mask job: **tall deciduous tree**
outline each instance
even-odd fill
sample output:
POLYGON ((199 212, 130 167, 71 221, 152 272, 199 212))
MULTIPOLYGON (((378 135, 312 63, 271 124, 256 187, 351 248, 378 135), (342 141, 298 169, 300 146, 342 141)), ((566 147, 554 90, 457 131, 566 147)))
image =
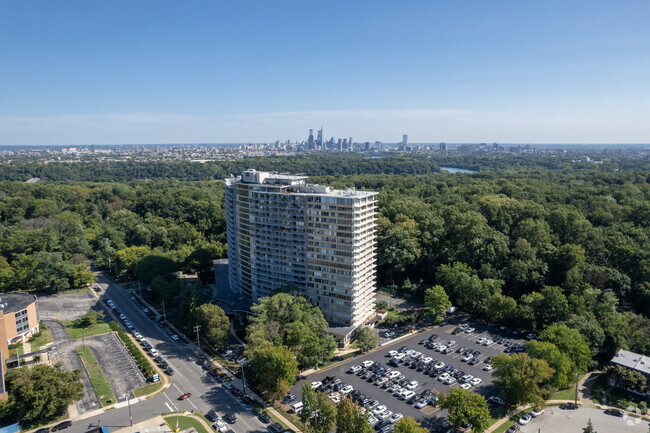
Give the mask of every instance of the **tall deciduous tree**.
POLYGON ((587 371, 592 362, 591 355, 591 351, 587 340, 582 336, 578 330, 570 328, 563 324, 556 324, 546 327, 539 336, 539 341, 546 341, 554 344, 561 352, 566 354, 571 359, 575 366, 576 372, 583 373, 587 371))
POLYGON ((566 388, 573 380, 576 369, 574 364, 568 355, 559 350, 553 343, 533 340, 527 343, 527 352, 530 357, 545 360, 554 371, 553 375, 550 382, 555 388, 566 388))
POLYGON ((336 410, 332 401, 323 393, 315 393, 310 384, 306 383, 302 387, 303 392, 302 399, 303 407, 300 414, 300 418, 306 427, 306 433, 329 433, 333 430, 336 420, 336 410))
POLYGON ((436 285, 426 290, 424 299, 428 312, 434 323, 441 323, 447 308, 451 307, 452 305, 443 287, 439 285, 436 285))
POLYGON ((44 422, 55 419, 65 413, 68 406, 75 401, 80 400, 83 396, 83 386, 80 371, 76 370, 70 372, 62 369, 60 363, 53 367, 44 364, 40 364, 31 368, 23 367, 14 374, 9 377, 10 401, 17 418, 25 425, 32 425, 38 422, 44 422))
POLYGON ((359 349, 363 352, 373 349, 377 347, 378 337, 374 330, 369 327, 364 326, 358 327, 355 331, 355 339, 359 349))
POLYGON ((295 377, 298 372, 297 364, 293 355, 287 348, 280 346, 275 346, 269 342, 265 344, 247 348, 246 354, 249 361, 249 374, 247 377, 255 383, 259 388, 263 392, 269 393, 272 397, 277 397, 287 391, 295 381, 295 377))
POLYGON ((545 391, 540 385, 551 379, 554 371, 545 360, 532 358, 524 353, 518 353, 510 356, 503 354, 494 357, 491 362, 494 368, 494 374, 498 379, 494 382, 501 390, 504 397, 517 404, 533 403, 534 404, 543 404, 545 391))
POLYGON ((489 410, 483 396, 461 388, 453 388, 448 395, 445 396, 440 405, 449 411, 449 420, 455 427, 463 427, 469 423, 472 425, 472 430, 477 433, 482 433, 489 425, 489 410))
POLYGON ((201 326, 200 331, 201 337, 210 345, 220 350, 224 350, 227 346, 228 340, 230 336, 230 322, 223 309, 216 305, 208 303, 201 305, 194 310, 194 315, 195 323, 201 326))
POLYGON ((396 423, 394 428, 393 433, 428 433, 429 430, 421 426, 420 422, 419 422, 412 417, 405 417, 396 423))
POLYGON ((363 413, 360 407, 353 402, 349 397, 346 397, 337 404, 336 423, 336 433, 372 433, 373 429, 368 420, 369 416, 369 412, 363 413))

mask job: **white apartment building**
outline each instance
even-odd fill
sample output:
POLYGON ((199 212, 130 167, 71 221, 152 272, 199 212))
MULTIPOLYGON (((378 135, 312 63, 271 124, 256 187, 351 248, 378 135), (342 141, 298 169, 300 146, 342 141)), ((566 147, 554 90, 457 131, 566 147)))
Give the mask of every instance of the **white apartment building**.
POLYGON ((274 289, 292 284, 321 309, 326 320, 332 325, 354 328, 373 316, 376 284, 376 191, 336 190, 326 186, 305 183, 306 176, 301 176, 245 170, 240 177, 226 179, 226 199, 229 276, 230 286, 251 300, 270 295, 274 289))

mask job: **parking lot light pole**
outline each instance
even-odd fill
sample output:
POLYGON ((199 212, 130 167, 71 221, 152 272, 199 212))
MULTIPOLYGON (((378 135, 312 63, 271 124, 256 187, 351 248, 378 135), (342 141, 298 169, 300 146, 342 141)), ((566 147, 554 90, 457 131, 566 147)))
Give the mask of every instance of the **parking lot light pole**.
POLYGON ((173 431, 178 432, 179 430, 179 410, 180 412, 179 405, 181 404, 177 404, 176 407, 177 411, 176 426, 175 430, 173 431))
POLYGON ((129 410, 130 424, 130 426, 133 426, 132 414, 131 409, 129 395, 129 393, 126 393, 125 395, 127 402, 129 410))
POLYGON ((577 407, 578 389, 578 378, 579 374, 577 371, 575 374, 576 381, 575 396, 574 403, 577 407))

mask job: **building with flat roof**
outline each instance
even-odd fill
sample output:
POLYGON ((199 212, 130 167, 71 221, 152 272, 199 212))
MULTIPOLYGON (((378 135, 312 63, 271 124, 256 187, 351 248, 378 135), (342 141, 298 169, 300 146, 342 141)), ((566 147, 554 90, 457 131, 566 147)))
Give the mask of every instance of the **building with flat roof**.
POLYGON ((245 170, 240 177, 226 179, 226 199, 229 281, 231 287, 253 301, 272 294, 275 289, 286 286, 293 286, 321 309, 326 320, 333 326, 355 327, 367 321, 374 313, 376 282, 375 270, 376 266, 376 192, 358 191, 354 189, 338 190, 322 185, 305 183, 306 176, 255 171, 245 170))
POLYGON ((0 294, 0 355, 1 361, 0 370, 0 399, 6 399, 7 397, 4 382, 4 378, 6 365, 6 361, 9 357, 9 345, 20 342, 24 342, 34 334, 39 332, 39 321, 36 296, 25 293, 8 293, 6 294, 0 294))
MULTIPOLYGON (((648 384, 650 384, 650 357, 646 356, 622 349, 621 348, 609 363, 613 365, 619 365, 638 372, 645 376, 648 384)), ((645 391, 646 395, 650 395, 650 386, 648 386, 645 391)), ((612 383, 612 385, 616 385, 616 383, 612 383)))

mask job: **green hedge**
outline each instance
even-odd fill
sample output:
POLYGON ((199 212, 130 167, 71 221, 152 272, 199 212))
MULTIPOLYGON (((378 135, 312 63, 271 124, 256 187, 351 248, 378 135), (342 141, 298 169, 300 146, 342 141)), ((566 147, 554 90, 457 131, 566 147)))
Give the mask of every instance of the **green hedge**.
POLYGON ((152 380, 153 375, 156 373, 152 365, 144 355, 138 346, 136 346, 133 342, 123 330, 118 330, 117 332, 119 337, 127 348, 139 367, 144 373, 148 380, 152 380))

